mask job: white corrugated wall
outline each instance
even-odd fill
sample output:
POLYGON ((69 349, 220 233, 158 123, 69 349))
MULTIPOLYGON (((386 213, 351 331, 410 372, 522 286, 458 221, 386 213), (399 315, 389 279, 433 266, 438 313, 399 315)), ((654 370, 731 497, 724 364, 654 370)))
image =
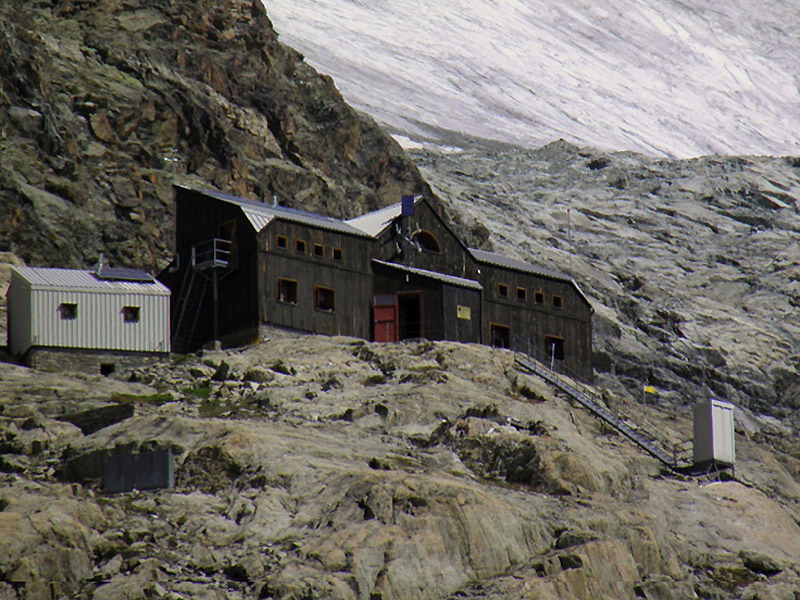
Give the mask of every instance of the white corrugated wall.
POLYGON ((35 346, 154 352, 170 352, 169 295, 144 294, 132 292, 116 292, 64 291, 50 290, 33 290, 31 303, 32 311, 32 325, 31 344, 35 346), (62 318, 59 308, 62 303, 77 303, 77 317, 71 320, 62 318), (139 307, 139 321, 135 323, 125 323, 122 309, 129 306, 139 307))

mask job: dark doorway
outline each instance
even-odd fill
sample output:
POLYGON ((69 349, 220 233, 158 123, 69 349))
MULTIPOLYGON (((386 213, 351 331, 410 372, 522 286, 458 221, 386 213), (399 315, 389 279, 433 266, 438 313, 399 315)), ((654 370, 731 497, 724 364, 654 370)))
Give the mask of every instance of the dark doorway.
POLYGON ((422 323, 422 295, 418 292, 410 293, 398 294, 397 298, 398 304, 398 329, 399 339, 418 338, 423 337, 424 333, 422 323))
POLYGON ((548 360, 553 360, 563 361, 565 357, 564 339, 559 337, 547 335, 545 337, 545 352, 548 360))
POLYGON ((491 342, 493 347, 503 348, 507 349, 510 348, 510 328, 507 326, 492 323, 490 324, 491 342))

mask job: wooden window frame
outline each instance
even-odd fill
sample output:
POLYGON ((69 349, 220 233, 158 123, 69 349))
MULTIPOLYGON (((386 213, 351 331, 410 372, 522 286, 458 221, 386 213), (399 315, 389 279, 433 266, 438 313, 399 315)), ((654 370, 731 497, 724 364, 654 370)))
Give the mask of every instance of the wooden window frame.
POLYGON ((141 310, 140 306, 124 306, 122 310, 123 319, 124 323, 133 324, 137 324, 140 322, 141 310))
POLYGON ((295 253, 299 254, 306 255, 306 251, 307 247, 306 241, 302 239, 294 239, 294 245, 295 253))
POLYGON ((551 303, 554 310, 563 310, 564 305, 563 296, 554 294, 552 297, 551 303))
POLYGON ((73 321, 77 319, 78 313, 78 304, 73 302, 64 302, 60 304, 58 309, 60 314, 61 320, 69 321, 73 321))
POLYGON ((314 258, 324 259, 325 255, 325 245, 317 243, 312 243, 312 254, 314 258))
POLYGON ((527 301, 527 289, 523 287, 515 287, 515 298, 517 302, 526 303, 527 301))
POLYGON ((332 260, 339 262, 343 261, 343 252, 342 248, 338 247, 332 247, 331 252, 331 256, 332 260), (338 253, 338 258, 337 256, 338 253))
POLYGON ((539 290, 535 290, 534 293, 534 304, 537 305, 544 306, 545 302, 545 293, 539 290))
POLYGON ((509 299, 509 288, 508 284, 502 283, 497 283, 497 293, 498 297, 505 299, 509 299))
POLYGON ((284 305, 297 307, 298 303, 298 284, 297 280, 292 279, 284 277, 277 277, 277 302, 284 305), (293 284, 294 290, 294 302, 288 300, 282 299, 281 288, 283 283, 293 284))
POLYGON ((329 314, 334 314, 336 309, 335 304, 335 290, 326 286, 314 285, 314 306, 317 311, 329 314), (331 308, 324 308, 320 306, 319 299, 319 292, 323 290, 330 293, 331 303, 331 308))
POLYGON ((276 237, 276 248, 282 250, 288 250, 289 246, 288 241, 288 237, 283 235, 277 234, 276 237))

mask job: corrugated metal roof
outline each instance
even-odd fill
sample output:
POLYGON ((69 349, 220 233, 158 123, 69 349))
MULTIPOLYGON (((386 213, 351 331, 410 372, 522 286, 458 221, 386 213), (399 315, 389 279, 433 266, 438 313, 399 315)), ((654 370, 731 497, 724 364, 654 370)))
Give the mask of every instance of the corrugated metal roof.
POLYGON ((402 203, 398 203, 386 207, 346 221, 346 223, 359 229, 370 236, 375 237, 383 231, 390 225, 392 221, 401 215, 402 203))
POLYGON ((252 209, 249 207, 242 207, 243 212, 250 222, 256 232, 261 231, 274 217, 271 215, 267 215, 260 211, 252 209))
POLYGON ((478 262, 515 270, 547 278, 566 282, 572 284, 580 296, 590 305, 588 298, 584 293, 578 284, 571 276, 522 261, 504 256, 493 252, 470 248, 469 251, 478 262))
POLYGON ((476 249, 470 248, 469 251, 477 262, 484 263, 524 272, 548 278, 570 282, 573 279, 567 275, 519 260, 511 258, 497 253, 476 249))
POLYGON ((161 283, 155 280, 149 283, 98 279, 92 270, 78 270, 54 268, 22 267, 15 267, 11 270, 35 289, 90 290, 111 293, 120 291, 159 295, 170 294, 169 289, 161 283))
POLYGON ((341 220, 300 210, 283 207, 275 206, 222 193, 214 190, 196 189, 183 186, 178 186, 184 189, 205 195, 241 207, 256 231, 259 231, 274 218, 278 218, 319 228, 360 237, 371 237, 363 231, 341 220))
POLYGON ((407 272, 441 281, 449 284, 478 290, 482 290, 483 286, 477 281, 467 279, 419 268, 373 259, 373 263, 407 272))

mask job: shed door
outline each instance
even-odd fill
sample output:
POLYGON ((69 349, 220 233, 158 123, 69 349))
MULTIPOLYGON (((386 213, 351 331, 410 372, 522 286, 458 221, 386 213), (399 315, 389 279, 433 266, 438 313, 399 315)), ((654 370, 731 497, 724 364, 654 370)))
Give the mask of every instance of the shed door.
POLYGON ((376 295, 374 298, 374 340, 377 342, 393 342, 397 341, 398 323, 397 297, 394 295, 376 295))

